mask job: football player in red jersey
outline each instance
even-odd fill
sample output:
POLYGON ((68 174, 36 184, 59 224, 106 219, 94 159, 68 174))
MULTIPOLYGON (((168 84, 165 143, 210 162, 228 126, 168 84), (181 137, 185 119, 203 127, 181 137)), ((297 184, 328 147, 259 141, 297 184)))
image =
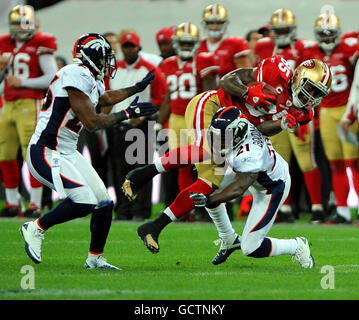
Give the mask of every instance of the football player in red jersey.
MULTIPOLYGON (((214 54, 208 53, 197 53, 200 42, 200 36, 198 27, 192 23, 185 22, 178 25, 175 31, 173 39, 173 45, 177 55, 166 59, 161 63, 160 67, 166 79, 168 89, 165 97, 164 104, 161 106, 160 113, 156 126, 156 131, 161 130, 169 118, 168 139, 169 149, 173 149, 181 146, 181 139, 187 139, 184 128, 186 128, 185 115, 187 105, 193 97, 201 92, 217 88, 218 84, 218 76, 219 66, 215 64, 214 54)), ((192 164, 178 169, 178 189, 182 190, 193 183, 192 170, 192 164)))
POLYGON ((220 67, 219 76, 221 77, 227 73, 241 67, 250 67, 250 60, 249 55, 250 51, 248 43, 245 39, 238 37, 225 35, 227 27, 229 23, 227 11, 222 5, 217 4, 215 5, 209 5, 204 9, 202 17, 202 23, 207 34, 207 38, 202 39, 197 53, 206 52, 214 53, 216 62, 220 67))
MULTIPOLYGON (((313 151, 314 137, 314 131, 313 122, 310 123, 297 129, 297 136, 285 131, 271 138, 272 143, 279 154, 289 163, 293 154, 297 160, 300 170, 302 171, 305 183, 311 202, 311 210, 312 214, 311 223, 317 223, 323 221, 324 217, 321 192, 321 177, 319 169, 314 160, 313 151)), ((275 11, 272 15, 270 21, 270 37, 261 39, 257 42, 253 53, 258 57, 259 61, 278 54, 284 58, 293 70, 301 63, 301 53, 305 47, 312 40, 296 39, 296 32, 297 27, 295 16, 292 11, 286 8, 282 8, 275 11)), ((279 211, 277 219, 278 222, 293 222, 294 220, 289 196, 279 211)))
MULTIPOLYGON (((2 214, 9 215, 10 210, 12 215, 21 214, 17 195, 20 173, 18 166, 13 161, 16 157, 19 146, 21 147, 23 158, 26 159, 26 150, 37 121, 37 112, 39 111, 44 92, 57 71, 57 67, 54 53, 57 49, 56 39, 52 35, 36 31, 35 22, 35 12, 32 6, 24 5, 17 5, 9 12, 9 21, 10 33, 0 37, 0 54, 8 59, 6 71, 4 94, 4 103, 3 112, 0 123, 0 164, 6 190, 6 205, 2 214)), ((30 194, 30 203, 25 215, 31 217, 41 215, 42 184, 30 175, 30 184, 32 188, 30 194)))
MULTIPOLYGON (((191 193, 202 193, 207 196, 213 192, 221 185, 225 172, 222 164, 218 162, 213 155, 207 139, 206 130, 211 122, 214 114, 223 106, 235 106, 241 109, 252 123, 267 136, 273 135, 283 130, 293 131, 296 126, 308 123, 313 117, 313 110, 307 108, 317 106, 323 97, 327 95, 331 84, 331 76, 328 66, 318 60, 308 60, 297 67, 294 73, 286 61, 280 56, 264 59, 257 68, 243 68, 235 70, 220 79, 220 89, 207 91, 194 97, 187 106, 185 117, 187 128, 196 134, 193 144, 174 149, 150 165, 144 167, 137 171, 133 170, 127 176, 128 183, 123 189, 129 198, 136 198, 136 189, 159 173, 177 168, 190 163, 196 163, 199 178, 192 185, 181 191, 173 203, 156 219, 140 226, 136 231, 148 249, 153 253, 159 252, 158 235, 170 223, 195 207, 190 198, 191 193), (264 82, 272 86, 272 94, 264 93, 264 82), (259 82, 254 86, 247 86, 254 82, 259 82), (271 99, 272 103, 266 100, 271 99)), ((225 208, 221 206, 207 211, 218 228, 222 243, 220 251, 214 259, 213 264, 223 263, 234 250, 240 248, 240 240, 232 227, 225 208)))
MULTIPOLYGON (((315 20, 314 30, 317 43, 307 48, 303 51, 303 58, 312 57, 323 61, 329 66, 333 76, 333 80, 330 94, 323 100, 320 106, 320 128, 323 144, 332 172, 332 185, 337 204, 337 214, 335 214, 327 221, 330 223, 351 223, 351 219, 350 210, 347 204, 347 199, 349 192, 349 184, 346 172, 347 167, 351 168, 353 174, 354 184, 357 193, 359 193, 359 170, 358 159, 359 153, 356 147, 340 140, 337 133, 337 128, 346 109, 354 72, 353 64, 357 54, 358 38, 348 37, 340 38, 341 29, 339 18, 333 13, 323 13, 315 20)), ((358 129, 355 123, 350 129, 354 132, 358 129)))

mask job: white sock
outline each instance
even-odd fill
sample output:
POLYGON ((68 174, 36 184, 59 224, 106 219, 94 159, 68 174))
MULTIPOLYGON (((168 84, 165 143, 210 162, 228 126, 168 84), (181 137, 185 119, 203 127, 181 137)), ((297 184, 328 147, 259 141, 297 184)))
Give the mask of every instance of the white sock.
POLYGON ((176 221, 177 219, 176 217, 170 209, 168 206, 163 212, 173 221, 176 221))
POLYGON ((272 257, 286 254, 293 255, 294 255, 297 248, 297 241, 294 239, 280 239, 272 238, 268 237, 270 240, 272 244, 272 250, 270 256, 272 257))
POLYGON ((339 215, 348 221, 351 221, 351 217, 350 208, 348 207, 337 207, 337 211, 338 215, 339 215))
POLYGON ((284 213, 290 213, 292 210, 291 205, 282 205, 280 209, 280 211, 282 211, 284 213))
POLYGON ((41 208, 42 196, 43 186, 36 188, 31 188, 30 195, 30 203, 33 203, 40 208, 41 208))
POLYGON ((18 187, 14 188, 10 188, 12 189, 6 188, 5 190, 6 200, 10 205, 14 205, 18 206, 19 205, 18 194, 18 187))
POLYGON ((212 219, 217 229, 220 238, 223 239, 233 236, 234 233, 235 235, 235 231, 233 228, 227 213, 226 207, 224 203, 223 203, 218 206, 218 207, 211 209, 205 208, 212 219))

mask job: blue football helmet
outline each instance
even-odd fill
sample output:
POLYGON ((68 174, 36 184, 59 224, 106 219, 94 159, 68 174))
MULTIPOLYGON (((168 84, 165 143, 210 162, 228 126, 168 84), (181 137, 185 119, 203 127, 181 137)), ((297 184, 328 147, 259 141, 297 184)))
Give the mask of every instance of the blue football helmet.
POLYGON ((116 60, 115 55, 112 49, 110 44, 106 38, 99 34, 95 33, 89 33, 83 35, 79 37, 74 46, 73 51, 73 57, 74 63, 82 64, 88 67, 95 76, 97 80, 102 80, 106 77, 109 78, 113 78, 117 69, 116 64, 116 60))
POLYGON ((229 152, 237 148, 244 141, 247 136, 249 127, 249 122, 245 116, 237 107, 233 106, 227 106, 229 107, 224 107, 218 110, 214 116, 208 130, 208 141, 209 141, 212 153, 217 153, 219 152, 221 156, 225 156, 229 152))

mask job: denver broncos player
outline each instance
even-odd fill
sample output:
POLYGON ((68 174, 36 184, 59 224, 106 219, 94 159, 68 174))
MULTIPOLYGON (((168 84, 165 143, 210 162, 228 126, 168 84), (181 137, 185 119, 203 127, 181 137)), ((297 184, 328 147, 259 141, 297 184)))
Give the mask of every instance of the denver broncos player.
POLYGON ((84 268, 102 268, 119 269, 107 263, 103 256, 103 252, 109 230, 111 226, 113 203, 103 182, 90 164, 77 150, 77 144, 79 133, 84 126, 91 131, 108 127, 127 119, 153 114, 157 108, 150 103, 137 103, 138 97, 124 110, 109 114, 97 113, 95 108, 99 109, 103 107, 111 106, 145 89, 154 79, 153 72, 149 72, 144 78, 133 86, 122 89, 105 91, 103 79, 105 75, 112 75, 116 69, 114 55, 109 42, 99 34, 92 33, 83 35, 76 41, 73 51, 74 64, 67 65, 57 72, 48 89, 45 102, 41 110, 35 132, 32 137, 27 152, 27 162, 31 172, 36 179, 58 192, 63 201, 54 209, 38 219, 24 224, 20 229, 25 241, 25 248, 28 255, 36 264, 41 262, 41 247, 45 231, 58 224, 92 213, 90 225, 91 234, 90 251, 84 268))
POLYGON ((250 66, 250 60, 248 56, 250 52, 249 46, 246 40, 242 38, 233 36, 226 36, 226 30, 229 23, 227 10, 221 5, 218 4, 214 5, 210 5, 205 8, 202 15, 202 23, 207 34, 207 37, 202 39, 197 53, 206 52, 210 52, 214 54, 215 58, 215 63, 220 66, 219 76, 221 77, 227 73, 238 68, 250 66))
MULTIPOLYGON (((210 53, 197 53, 200 42, 200 37, 198 28, 195 24, 186 22, 178 25, 175 31, 173 39, 173 45, 177 55, 164 60, 160 67, 166 79, 168 89, 165 97, 165 101, 161 106, 159 118, 156 125, 157 130, 161 129, 169 118, 168 142, 170 150, 179 147, 182 139, 186 140, 184 128, 186 128, 185 115, 187 105, 193 97, 201 92, 217 88, 218 84, 218 76, 219 66, 215 65, 214 56, 210 53)), ((192 172, 192 165, 178 169, 178 183, 179 191, 193 183, 192 172)))
MULTIPOLYGON (((244 117, 239 109, 233 106, 218 109, 208 130, 212 142, 220 147, 212 152, 219 152, 225 156, 227 162, 234 172, 234 181, 218 192, 209 196, 198 193, 191 194, 190 198, 194 201, 196 207, 216 208, 226 201, 233 200, 240 197, 248 190, 253 196, 253 204, 249 214, 240 239, 240 246, 243 254, 250 257, 257 258, 273 257, 285 254, 293 256, 303 268, 313 268, 315 263, 310 251, 308 239, 299 236, 294 239, 279 239, 266 236, 273 224, 278 210, 289 194, 291 179, 287 162, 275 150, 269 139, 261 134, 255 126, 244 117)), ((215 224, 219 227, 219 233, 226 232, 226 224, 219 221, 215 224)), ((235 251, 232 247, 226 255, 228 258, 228 253, 235 251)))
MULTIPOLYGON (((316 223, 324 219, 321 192, 321 176, 312 154, 314 140, 312 138, 314 132, 313 121, 308 124, 300 127, 296 130, 297 136, 284 131, 270 139, 279 154, 289 163, 291 158, 292 153, 296 157, 299 167, 303 173, 304 179, 310 198, 312 206, 311 210, 312 214, 311 222, 316 223), (305 133, 311 131, 311 135, 305 133)), ((293 70, 302 62, 301 53, 305 47, 312 44, 313 40, 297 39, 296 34, 297 25, 295 16, 292 11, 286 8, 282 8, 275 11, 272 15, 270 21, 270 36, 259 40, 256 44, 254 52, 260 61, 268 57, 279 55, 285 59, 293 70)), ((291 211, 290 200, 289 196, 278 213, 278 221, 293 221, 294 217, 291 211)))
MULTIPOLYGON (((5 71, 4 104, 0 125, 0 169, 3 175, 6 192, 6 204, 2 214, 12 216, 21 214, 17 195, 20 177, 20 173, 16 159, 18 150, 20 145, 24 160, 26 156, 26 151, 29 141, 34 130, 44 91, 48 86, 57 69, 54 53, 57 49, 56 39, 52 35, 36 31, 35 22, 35 12, 32 6, 25 5, 17 5, 10 12, 8 17, 10 33, 0 37, 0 55, 9 59, 5 71)), ((30 183, 31 187, 29 208, 24 215, 30 217, 40 216, 41 212, 42 185, 30 173, 30 183)))
MULTIPOLYGON (((312 110, 308 110, 309 105, 317 106, 323 97, 327 95, 330 85, 331 77, 328 67, 322 62, 315 60, 311 60, 299 66, 294 73, 284 59, 280 56, 264 59, 257 68, 242 68, 235 70, 223 77, 220 81, 221 89, 207 91, 196 96, 191 100, 187 107, 185 116, 187 129, 192 133, 192 144, 171 150, 152 164, 142 168, 138 171, 131 171, 128 175, 129 182, 124 191, 129 198, 136 196, 136 189, 157 174, 195 162, 199 178, 192 185, 181 191, 173 203, 155 220, 144 224, 137 229, 138 234, 150 251, 156 254, 159 250, 158 237, 164 227, 195 207, 189 197, 191 192, 202 193, 207 196, 220 186, 225 172, 222 159, 217 160, 212 156, 210 147, 208 143, 206 131, 210 124, 215 113, 223 106, 235 106, 243 111, 249 120, 263 133, 268 136, 276 134, 282 130, 293 131, 297 125, 305 124, 311 120, 313 116, 312 110), (263 92, 264 82, 272 86, 277 94, 277 98, 272 94, 263 92), (275 104, 271 103, 266 99, 276 100, 275 104), (256 81, 258 85, 252 86, 247 86, 256 81)), ((221 250, 226 250, 239 244, 237 235, 233 233, 223 238, 221 250)), ((218 208, 207 210, 213 221, 216 221, 216 216, 227 215, 225 207, 220 205, 218 208)), ((221 263, 216 260, 223 258, 215 257, 216 264, 221 263)))
MULTIPOLYGON (((351 223, 351 218, 349 208, 347 204, 347 199, 349 191, 349 184, 346 172, 346 167, 351 168, 353 174, 354 184, 357 194, 359 191, 359 180, 358 149, 354 146, 341 141, 337 134, 337 126, 345 112, 347 104, 354 73, 353 64, 357 54, 358 38, 348 37, 340 38, 341 28, 339 18, 333 13, 323 13, 317 17, 314 26, 314 31, 317 42, 311 46, 307 46, 303 52, 303 58, 312 57, 324 61, 329 67, 333 76, 333 80, 330 94, 322 102, 320 106, 320 124, 321 136, 325 152, 330 164, 332 172, 332 185, 337 204, 337 214, 330 218, 328 222, 337 223, 351 223)), ((355 133, 357 129, 356 123, 350 129, 355 133)))

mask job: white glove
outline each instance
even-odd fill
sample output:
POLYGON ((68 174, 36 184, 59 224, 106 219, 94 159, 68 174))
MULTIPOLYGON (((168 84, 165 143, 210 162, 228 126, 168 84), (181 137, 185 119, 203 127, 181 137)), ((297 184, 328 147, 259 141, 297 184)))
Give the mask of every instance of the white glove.
POLYGON ((194 201, 195 207, 206 207, 208 200, 207 196, 201 193, 191 193, 190 198, 194 201))
POLYGON ((287 131, 291 133, 293 133, 298 125, 297 124, 296 118, 292 115, 288 113, 284 115, 281 120, 281 127, 282 129, 287 131))

